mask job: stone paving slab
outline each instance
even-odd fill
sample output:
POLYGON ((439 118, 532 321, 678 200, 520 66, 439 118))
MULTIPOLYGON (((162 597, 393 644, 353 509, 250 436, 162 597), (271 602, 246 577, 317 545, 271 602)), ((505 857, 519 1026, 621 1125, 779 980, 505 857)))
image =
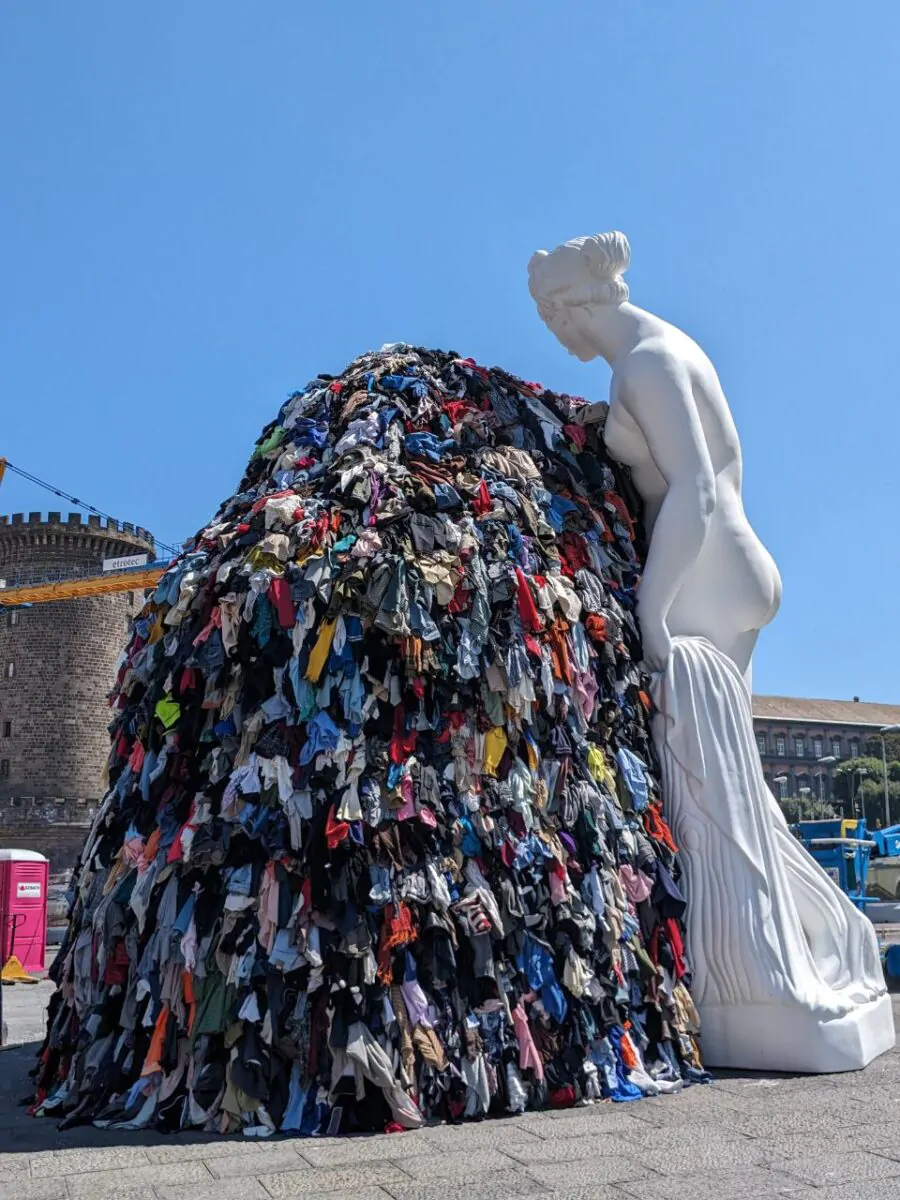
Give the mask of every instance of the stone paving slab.
POLYGON ((305 1171, 310 1172, 314 1170, 308 1163, 297 1154, 295 1145, 287 1141, 271 1145, 269 1154, 235 1154, 204 1159, 205 1164, 211 1174, 217 1179, 246 1178, 255 1178, 264 1172, 269 1173, 284 1171, 305 1171))
POLYGON ((585 1159, 567 1163, 535 1164, 527 1168, 528 1175, 548 1189, 582 1189, 593 1186, 647 1179, 651 1173, 637 1158, 602 1158, 598 1159, 585 1159))
POLYGON ((849 1186, 845 1184, 817 1188, 809 1193, 809 1200, 900 1200, 900 1181, 888 1179, 876 1181, 862 1181, 849 1186))
POLYGON ((518 1163, 525 1165, 535 1164, 568 1163, 580 1160, 608 1157, 626 1160, 636 1157, 639 1152, 637 1142, 628 1140, 622 1135, 600 1133, 592 1135, 587 1131, 580 1136, 553 1140, 534 1141, 528 1144, 520 1143, 511 1143, 506 1146, 505 1153, 518 1163))
POLYGON ((309 1139, 298 1140, 299 1154, 313 1166, 330 1167, 359 1164, 392 1159, 404 1160, 411 1157, 432 1155, 442 1151, 426 1139, 418 1137, 416 1133, 309 1139))
POLYGON ((294 1196, 308 1197, 313 1195, 338 1193, 356 1196, 362 1190, 393 1182, 410 1182, 410 1177, 392 1162, 377 1162, 364 1167, 349 1167, 330 1169, 312 1169, 261 1175, 259 1180, 269 1195, 276 1198, 294 1196))
POLYGON ((0 1200, 69 1200, 65 1178, 54 1178, 32 1182, 26 1177, 16 1175, 7 1178, 4 1158, 0 1155, 0 1200))
POLYGON ((238 1179, 219 1181, 213 1184, 187 1185, 183 1184, 167 1185, 156 1185, 152 1192, 144 1196, 153 1195, 158 1200, 271 1200, 271 1196, 259 1181, 243 1177, 238 1179))
POLYGON ((835 1185, 845 1181, 871 1180, 892 1178, 900 1180, 900 1162, 871 1152, 860 1151, 847 1154, 841 1153, 824 1153, 811 1157, 797 1157, 785 1162, 779 1169, 784 1172, 816 1186, 835 1185))
MULTIPOLYGON (((736 1169, 718 1169, 679 1175, 648 1177, 636 1182, 625 1182, 620 1189, 635 1200, 771 1200, 775 1197, 789 1197, 793 1200, 820 1200, 816 1189, 795 1178, 760 1167, 745 1167, 736 1169)), ((856 1193, 846 1192, 846 1200, 856 1193)))
POLYGON ((312 1200, 513 1200, 518 1196, 557 1200, 810 1200, 900 1200, 900 1053, 892 1051, 862 1073, 821 1077, 771 1076, 727 1071, 715 1085, 630 1104, 603 1104, 459 1126, 440 1126, 413 1133, 332 1139, 275 1138, 262 1142, 192 1133, 171 1136, 80 1127, 60 1132, 55 1121, 30 1119, 20 1103, 31 1093, 28 1073, 43 1026, 41 1007, 52 989, 43 983, 37 987, 5 989, 6 1014, 12 1035, 28 1045, 0 1053, 0 1200, 273 1200, 294 1196, 312 1200))
POLYGON ((408 1183, 390 1183, 383 1186, 392 1200, 506 1200, 521 1196, 542 1196, 547 1194, 544 1186, 536 1180, 515 1171, 501 1171, 484 1174, 477 1180, 467 1179, 461 1182, 444 1181, 439 1184, 426 1185, 412 1181, 408 1183))

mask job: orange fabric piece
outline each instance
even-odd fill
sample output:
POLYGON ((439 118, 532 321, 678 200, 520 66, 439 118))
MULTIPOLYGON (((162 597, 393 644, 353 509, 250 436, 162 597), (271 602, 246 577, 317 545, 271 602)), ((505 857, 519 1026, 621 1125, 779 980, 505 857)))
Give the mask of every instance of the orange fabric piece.
POLYGON ((384 921, 382 926, 377 955, 377 978, 384 984, 390 984, 392 975, 391 950, 417 940, 418 934, 413 922, 411 909, 402 901, 396 905, 386 905, 384 921))
POLYGON ((668 824, 662 816, 662 806, 657 802, 648 804, 643 814, 643 822, 648 836, 657 841, 661 842, 674 852, 679 852, 668 824))
POLYGON ((162 1070, 160 1060, 164 1045, 165 1036, 169 1013, 169 1009, 164 1005, 157 1019, 146 1058, 141 1073, 142 1078, 162 1070))
POLYGON ((624 1032, 620 1044, 620 1049, 624 1065, 630 1070, 639 1068, 641 1064, 630 1038, 629 1034, 624 1032))
POLYGON ((558 620, 553 623, 546 635, 550 649, 552 669, 555 677, 569 684, 573 683, 573 676, 568 654, 568 648, 565 635, 569 628, 568 623, 558 620))
POLYGON ((595 642, 605 642, 607 637, 607 625, 605 617, 597 614, 589 614, 584 621, 585 627, 588 634, 595 642))
POLYGON ((161 838, 161 827, 157 826, 148 838, 145 844, 142 855, 142 861, 138 868, 138 873, 143 874, 148 868, 154 860, 158 851, 161 838))
POLYGON ((185 971, 182 976, 183 986, 183 997, 189 1011, 188 1028, 188 1034, 192 1033, 196 1014, 196 1001, 193 983, 193 976, 191 971, 185 971))

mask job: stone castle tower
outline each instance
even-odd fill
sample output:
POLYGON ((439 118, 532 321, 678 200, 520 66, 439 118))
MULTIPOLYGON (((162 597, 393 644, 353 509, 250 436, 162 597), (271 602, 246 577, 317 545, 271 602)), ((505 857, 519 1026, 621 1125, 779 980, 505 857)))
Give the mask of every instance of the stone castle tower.
MULTIPOLYGON (((143 592, 127 592, 47 603, 11 610, 0 609, 0 797, 27 797, 32 805, 55 801, 93 801, 101 796, 101 779, 109 748, 107 695, 112 686, 118 657, 126 642, 133 616, 143 605, 143 592)), ((70 513, 64 522, 59 512, 0 517, 0 576, 9 586, 55 578, 66 579, 101 573, 103 559, 148 552, 154 558, 153 536, 142 528, 70 513)))

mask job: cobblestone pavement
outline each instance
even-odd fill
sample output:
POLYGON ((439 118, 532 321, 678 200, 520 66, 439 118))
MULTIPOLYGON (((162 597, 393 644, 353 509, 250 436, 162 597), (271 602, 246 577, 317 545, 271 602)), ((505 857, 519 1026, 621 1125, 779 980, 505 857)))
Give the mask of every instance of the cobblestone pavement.
MULTIPOLYGON (((4 989, 4 1008, 13 1047, 0 1053, 0 1200, 279 1200, 284 1197, 326 1200, 490 1200, 531 1196, 559 1200, 753 1200, 778 1196, 804 1200, 900 1200, 900 1052, 887 1054, 862 1073, 825 1077, 759 1076, 724 1072, 713 1086, 692 1088, 678 1096, 484 1122, 461 1127, 437 1127, 407 1134, 339 1139, 276 1139, 261 1143, 188 1134, 169 1137, 78 1128, 60 1134, 54 1121, 29 1119, 22 1107, 50 984, 4 989)), ((900 997, 896 997, 895 1016, 900 1019, 900 997)))

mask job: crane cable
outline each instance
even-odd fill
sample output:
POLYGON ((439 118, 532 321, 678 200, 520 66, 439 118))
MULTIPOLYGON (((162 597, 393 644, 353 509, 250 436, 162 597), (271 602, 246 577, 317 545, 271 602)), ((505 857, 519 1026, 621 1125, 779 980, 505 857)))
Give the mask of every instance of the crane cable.
MULTIPOLYGON (((117 526, 124 524, 114 517, 85 502, 76 496, 69 494, 42 480, 14 464, 7 459, 5 463, 5 467, 25 480, 50 492, 58 497, 82 508, 88 512, 112 522, 117 526)), ((173 558, 181 553, 181 549, 167 544, 154 538, 156 547, 163 551, 168 555, 173 558)))

